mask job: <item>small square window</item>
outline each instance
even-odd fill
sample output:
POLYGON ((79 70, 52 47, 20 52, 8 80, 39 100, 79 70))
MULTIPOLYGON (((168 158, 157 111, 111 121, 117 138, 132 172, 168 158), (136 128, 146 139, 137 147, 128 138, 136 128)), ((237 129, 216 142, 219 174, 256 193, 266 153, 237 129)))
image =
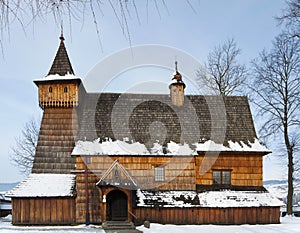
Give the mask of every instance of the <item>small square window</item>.
POLYGON ((213 171, 213 184, 221 184, 221 171, 213 171))
POLYGON ((164 181, 165 177, 164 179, 164 167, 155 167, 155 181, 164 181))

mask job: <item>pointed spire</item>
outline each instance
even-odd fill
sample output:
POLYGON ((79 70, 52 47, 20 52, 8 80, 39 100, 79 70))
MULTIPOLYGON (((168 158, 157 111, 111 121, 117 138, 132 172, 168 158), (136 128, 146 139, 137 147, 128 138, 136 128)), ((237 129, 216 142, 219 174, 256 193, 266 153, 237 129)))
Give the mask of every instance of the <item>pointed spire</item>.
POLYGON ((48 75, 53 75, 58 74, 61 76, 63 76, 67 74, 74 74, 74 72, 67 53, 64 43, 64 39, 63 34, 61 31, 61 36, 59 37, 60 41, 60 44, 53 62, 49 72, 48 75))

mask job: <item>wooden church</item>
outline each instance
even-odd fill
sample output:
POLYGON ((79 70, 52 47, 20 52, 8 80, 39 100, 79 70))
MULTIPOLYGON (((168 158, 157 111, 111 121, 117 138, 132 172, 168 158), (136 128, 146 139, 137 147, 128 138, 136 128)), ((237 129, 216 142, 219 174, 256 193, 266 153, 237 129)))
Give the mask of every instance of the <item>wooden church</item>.
POLYGON ((282 203, 268 193, 263 186, 263 156, 271 152, 257 141, 257 138, 247 97, 237 96, 216 96, 184 95, 185 85, 176 65, 174 76, 170 76, 170 95, 155 94, 87 93, 80 78, 75 76, 64 43, 64 39, 61 35, 58 50, 50 70, 47 76, 34 81, 38 88, 39 104, 43 111, 43 115, 32 172, 28 177, 8 194, 12 199, 12 222, 16 225, 52 225, 92 223, 97 224, 104 224, 109 221, 131 221, 137 224, 145 221, 166 224, 259 224, 280 223, 280 207, 282 203))

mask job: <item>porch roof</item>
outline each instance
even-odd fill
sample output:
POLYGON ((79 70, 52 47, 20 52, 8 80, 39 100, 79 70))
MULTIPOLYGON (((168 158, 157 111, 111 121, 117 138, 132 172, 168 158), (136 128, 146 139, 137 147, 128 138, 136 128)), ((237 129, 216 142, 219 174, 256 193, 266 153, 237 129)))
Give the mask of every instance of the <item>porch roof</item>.
POLYGON ((160 191, 156 192, 152 191, 137 190, 138 206, 143 207, 211 207, 220 208, 243 207, 263 207, 261 206, 278 207, 285 204, 269 193, 268 192, 246 191, 232 191, 228 190, 222 191, 212 191, 208 192, 198 193, 194 191, 160 191))
POLYGON ((75 184, 75 175, 69 174, 30 174, 29 176, 13 189, 6 194, 6 196, 11 197, 65 197, 69 197, 74 196, 75 184))

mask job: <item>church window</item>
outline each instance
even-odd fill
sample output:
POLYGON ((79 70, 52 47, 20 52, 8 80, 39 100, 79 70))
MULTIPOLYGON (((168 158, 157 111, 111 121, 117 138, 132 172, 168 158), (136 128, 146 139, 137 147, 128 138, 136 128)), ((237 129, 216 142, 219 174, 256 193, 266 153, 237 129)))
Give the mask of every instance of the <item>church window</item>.
POLYGON ((224 184, 231 184, 231 171, 227 170, 216 170, 214 171, 213 172, 213 184, 219 184, 217 185, 224 184))
POLYGON ((165 176, 164 167, 155 167, 155 181, 160 181, 160 182, 165 180, 165 176))
POLYGON ((64 92, 67 93, 68 92, 68 88, 66 87, 64 87, 64 92))
POLYGON ((49 93, 52 93, 52 87, 49 87, 49 93))

